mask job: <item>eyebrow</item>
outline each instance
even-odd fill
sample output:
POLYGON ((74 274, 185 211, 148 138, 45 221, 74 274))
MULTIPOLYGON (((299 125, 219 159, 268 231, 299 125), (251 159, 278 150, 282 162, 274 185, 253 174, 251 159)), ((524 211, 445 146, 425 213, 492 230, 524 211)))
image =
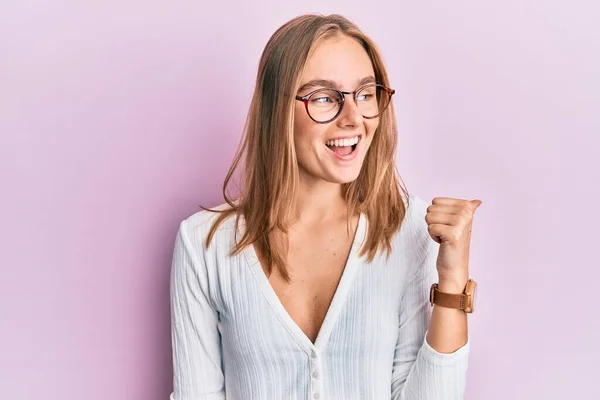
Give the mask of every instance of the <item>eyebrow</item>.
MULTIPOLYGON (((341 85, 337 82, 332 80, 324 79, 313 79, 306 83, 301 86, 299 90, 300 93, 314 88, 335 88, 341 91, 341 85)), ((359 87, 369 83, 375 83, 375 78, 372 76, 368 76, 361 79, 357 82, 356 87, 359 87)))

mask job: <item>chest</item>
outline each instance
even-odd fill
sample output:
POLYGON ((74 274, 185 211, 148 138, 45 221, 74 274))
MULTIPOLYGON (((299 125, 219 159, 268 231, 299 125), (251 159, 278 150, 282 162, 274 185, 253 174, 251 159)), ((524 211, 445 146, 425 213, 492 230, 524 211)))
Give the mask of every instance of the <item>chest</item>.
MULTIPOLYGON (((290 282, 286 281, 280 273, 275 268, 268 279, 273 290, 289 315, 311 341, 314 342, 323 323, 342 276, 353 244, 355 223, 349 231, 345 223, 335 227, 323 227, 323 229, 312 229, 289 231, 289 248, 287 256, 287 260, 290 282)), ((266 272, 263 262, 263 271, 266 272)))
MULTIPOLYGON (((289 283, 275 270, 269 276, 264 269, 266 264, 255 246, 248 246, 243 252, 216 267, 221 272, 212 284, 213 290, 211 300, 219 310, 219 327, 224 355, 227 360, 238 360, 243 366, 261 361, 261 365, 273 366, 276 370, 298 366, 300 373, 306 368, 304 362, 314 349, 311 342, 328 355, 329 360, 342 360, 348 357, 357 364, 356 368, 369 372, 377 365, 390 365, 398 334, 400 302, 405 281, 405 251, 398 247, 389 257, 377 256, 371 261, 366 261, 366 255, 359 256, 360 245, 365 240, 367 228, 363 219, 357 226, 351 225, 348 232, 346 225, 319 230, 312 229, 308 235, 299 235, 299 230, 290 231, 289 247, 286 260, 291 278, 289 283), (298 363, 289 363, 294 356, 300 356, 298 363), (366 358, 376 364, 367 363, 366 358)), ((243 368, 245 374, 249 368, 243 368)))

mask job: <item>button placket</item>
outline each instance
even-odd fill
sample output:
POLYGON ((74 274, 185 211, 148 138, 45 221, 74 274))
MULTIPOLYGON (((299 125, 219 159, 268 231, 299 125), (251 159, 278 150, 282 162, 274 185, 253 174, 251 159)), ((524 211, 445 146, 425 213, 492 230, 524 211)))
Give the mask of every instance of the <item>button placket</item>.
POLYGON ((310 374, 311 378, 312 396, 313 399, 316 400, 322 399, 323 386, 321 370, 320 359, 315 349, 311 349, 310 356, 310 368, 311 372, 310 374))

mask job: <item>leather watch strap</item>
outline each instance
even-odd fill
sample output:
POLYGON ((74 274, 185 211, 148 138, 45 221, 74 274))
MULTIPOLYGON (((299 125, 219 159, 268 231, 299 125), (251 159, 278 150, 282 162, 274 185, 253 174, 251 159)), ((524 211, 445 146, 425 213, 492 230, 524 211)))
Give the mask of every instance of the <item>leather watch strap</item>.
POLYGON ((438 290, 437 285, 433 287, 433 303, 444 307, 458 309, 463 310, 466 308, 467 294, 451 294, 442 292, 438 290))
POLYGON ((443 307, 457 309, 465 311, 467 313, 471 313, 474 311, 475 303, 475 296, 477 283, 473 279, 469 279, 462 294, 447 293, 439 291, 437 283, 432 284, 430 292, 430 302, 432 306, 436 304, 443 307))

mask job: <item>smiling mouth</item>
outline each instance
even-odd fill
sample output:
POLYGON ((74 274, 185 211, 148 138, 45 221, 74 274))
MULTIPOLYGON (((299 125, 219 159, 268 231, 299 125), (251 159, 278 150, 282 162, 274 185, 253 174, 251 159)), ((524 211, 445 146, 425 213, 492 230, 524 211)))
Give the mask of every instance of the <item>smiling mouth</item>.
POLYGON ((341 156, 346 156, 353 153, 356 149, 358 144, 362 139, 362 135, 358 135, 355 137, 351 138, 334 140, 330 140, 326 141, 325 145, 332 151, 341 156))

